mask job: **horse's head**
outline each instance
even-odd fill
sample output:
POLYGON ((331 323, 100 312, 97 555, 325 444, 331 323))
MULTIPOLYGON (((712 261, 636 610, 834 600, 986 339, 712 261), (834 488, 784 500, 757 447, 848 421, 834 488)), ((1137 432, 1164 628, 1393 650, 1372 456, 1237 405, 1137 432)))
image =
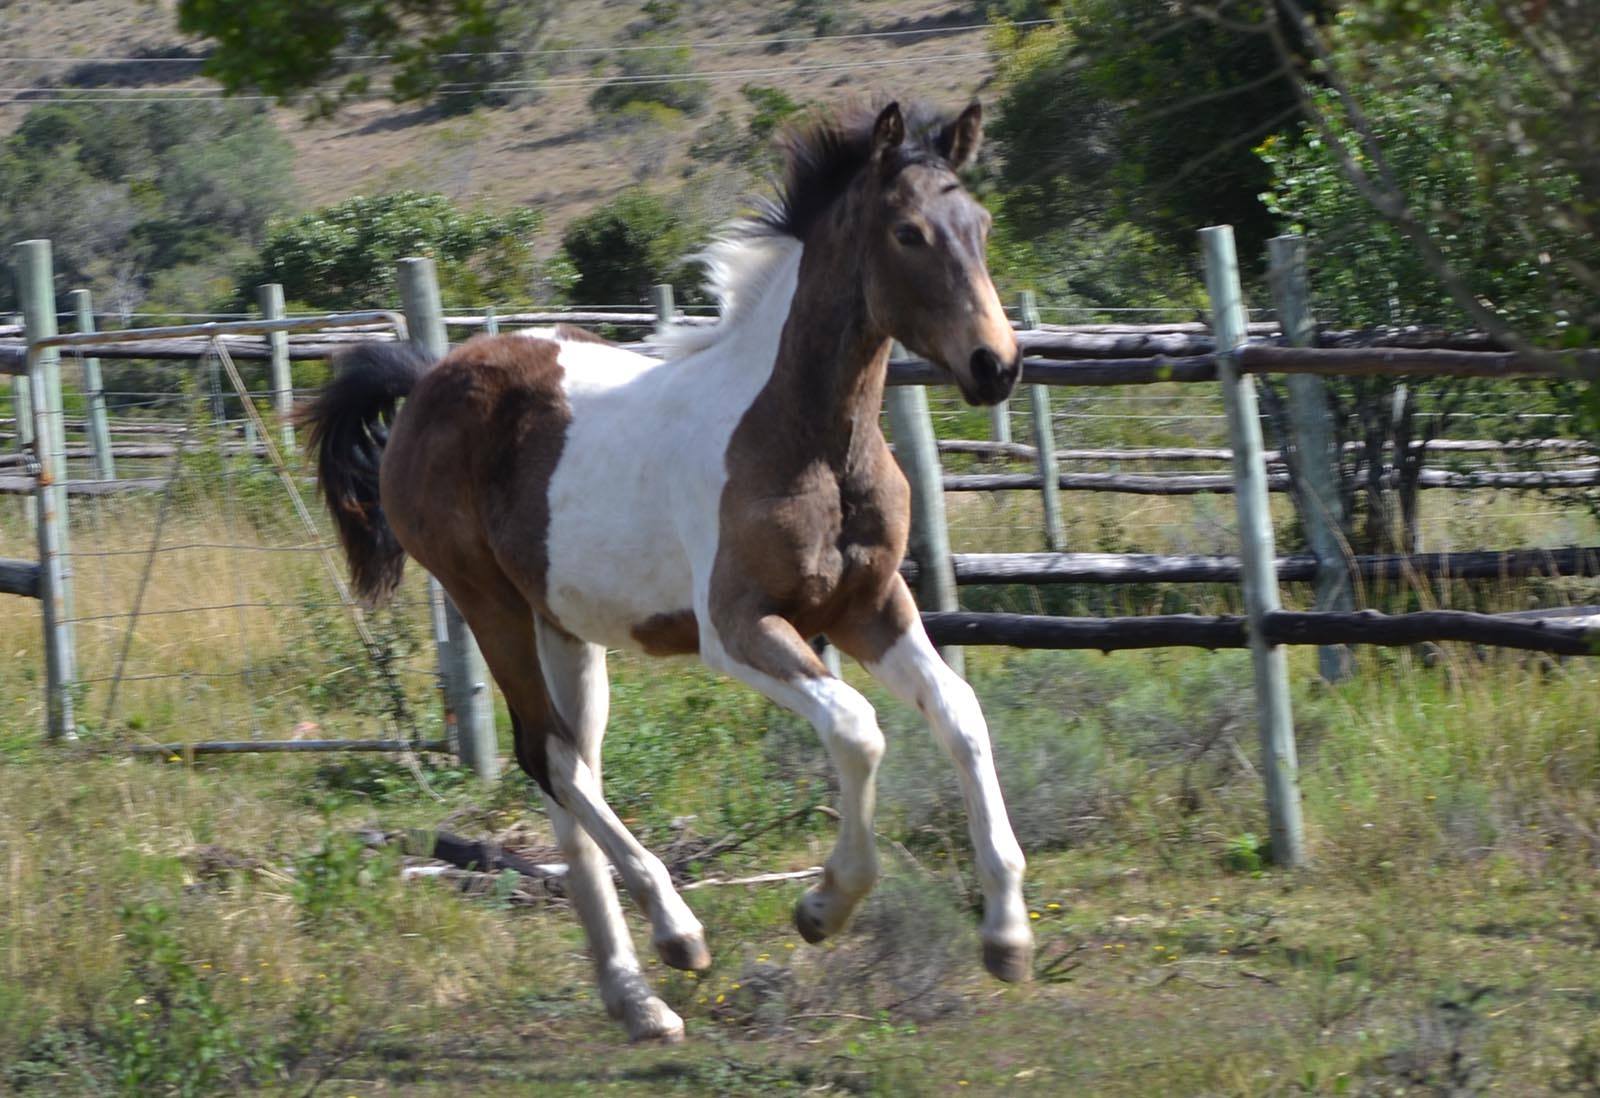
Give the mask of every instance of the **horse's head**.
POLYGON ((994 404, 1008 398, 1020 374, 1021 352, 987 270, 985 252, 991 216, 966 190, 955 173, 973 157, 981 137, 981 108, 975 101, 953 120, 935 129, 925 140, 907 141, 907 125, 897 102, 880 111, 873 129, 871 158, 859 181, 858 205, 864 266, 864 291, 873 322, 884 331, 949 374, 970 404, 994 404))

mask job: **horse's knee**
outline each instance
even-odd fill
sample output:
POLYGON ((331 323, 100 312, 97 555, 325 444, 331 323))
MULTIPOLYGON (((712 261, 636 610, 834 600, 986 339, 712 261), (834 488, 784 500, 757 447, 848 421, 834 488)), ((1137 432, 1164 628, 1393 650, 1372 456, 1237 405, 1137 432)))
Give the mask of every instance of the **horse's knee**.
POLYGON ((833 743, 836 749, 869 771, 875 770, 885 751, 885 741, 878 724, 873 706, 862 696, 852 691, 831 700, 821 724, 822 735, 833 743))

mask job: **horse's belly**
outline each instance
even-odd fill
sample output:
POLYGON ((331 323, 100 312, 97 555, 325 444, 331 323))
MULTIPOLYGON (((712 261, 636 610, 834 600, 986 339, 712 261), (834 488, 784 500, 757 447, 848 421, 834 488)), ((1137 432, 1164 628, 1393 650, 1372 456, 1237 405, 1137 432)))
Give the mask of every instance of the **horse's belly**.
POLYGON ((595 545, 581 560, 558 563, 552 558, 546 597, 548 606, 562 628, 586 640, 616 648, 644 651, 646 645, 637 632, 643 627, 691 607, 693 600, 691 578, 687 562, 679 553, 663 553, 660 546, 636 553, 618 553, 595 545))
POLYGON ((547 606, 563 628, 583 639, 613 647, 641 651, 645 646, 634 631, 645 623, 693 606, 693 580, 688 554, 676 535, 664 485, 618 485, 614 477, 608 485, 587 487, 576 479, 562 483, 559 475, 553 485, 546 595, 547 606))

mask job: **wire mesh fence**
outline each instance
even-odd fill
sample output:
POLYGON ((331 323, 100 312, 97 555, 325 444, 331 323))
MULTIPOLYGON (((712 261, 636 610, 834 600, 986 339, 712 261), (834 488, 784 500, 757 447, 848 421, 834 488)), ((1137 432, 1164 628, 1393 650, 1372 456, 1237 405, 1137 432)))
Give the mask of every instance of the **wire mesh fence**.
MULTIPOLYGON (((431 603, 421 575, 411 576, 392 605, 367 617, 369 636, 364 638, 330 571, 334 542, 322 511, 312 500, 309 526, 268 457, 240 399, 211 357, 196 363, 141 363, 134 372, 143 384, 108 387, 110 435, 117 460, 116 492, 98 478, 86 437, 68 405, 69 545, 63 561, 71 576, 70 626, 76 653, 75 709, 80 734, 87 740, 134 745, 186 744, 204 740, 307 741, 375 739, 437 740, 439 731, 431 603)), ((28 496, 8 493, 0 501, 0 556, 32 557, 33 518, 28 496)), ((290 470, 300 492, 314 494, 308 470, 291 457, 290 470)), ((79 364, 67 353, 62 368, 70 379, 79 364)))

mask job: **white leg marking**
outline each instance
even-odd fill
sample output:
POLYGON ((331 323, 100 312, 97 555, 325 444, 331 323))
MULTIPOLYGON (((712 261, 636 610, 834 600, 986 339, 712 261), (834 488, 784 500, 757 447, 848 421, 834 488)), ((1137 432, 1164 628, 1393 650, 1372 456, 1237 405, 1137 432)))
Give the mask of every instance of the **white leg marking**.
POLYGON ((815 942, 841 931, 858 902, 870 891, 878 876, 873 823, 875 807, 875 775, 886 746, 872 706, 859 692, 832 676, 800 676, 787 681, 737 661, 703 631, 702 656, 707 664, 749 685, 778 704, 806 718, 817 731, 839 775, 841 825, 836 844, 825 865, 824 879, 806 892, 796 910, 796 926, 807 940, 815 942))
POLYGON ((682 1019, 652 992, 638 962, 604 854, 570 814, 545 793, 544 799, 559 845, 568 862, 567 891, 589 940, 602 1001, 609 1015, 624 1023, 631 1040, 681 1040, 684 1029, 682 1019))
MULTIPOLYGON (((580 752, 580 747, 556 735, 545 741, 550 779, 558 801, 616 865, 627 889, 652 923, 652 941, 664 962, 680 968, 705 968, 710 964, 701 924, 674 888, 664 865, 638 842, 604 800, 597 771, 580 752)), ((604 649, 566 636, 539 620, 536 625, 539 659, 553 706, 566 721, 569 714, 584 714, 592 704, 604 717, 606 707, 596 699, 605 692, 604 649)), ((575 739, 583 735, 572 727, 575 739)))
POLYGON ((941 660, 920 625, 900 637, 868 671, 898 698, 920 710, 955 765, 963 793, 985 905, 982 929, 986 963, 996 975, 1006 979, 1026 979, 1031 956, 1032 935, 1021 891, 1025 860, 1009 823, 995 769, 986 722, 973 690, 941 660))

